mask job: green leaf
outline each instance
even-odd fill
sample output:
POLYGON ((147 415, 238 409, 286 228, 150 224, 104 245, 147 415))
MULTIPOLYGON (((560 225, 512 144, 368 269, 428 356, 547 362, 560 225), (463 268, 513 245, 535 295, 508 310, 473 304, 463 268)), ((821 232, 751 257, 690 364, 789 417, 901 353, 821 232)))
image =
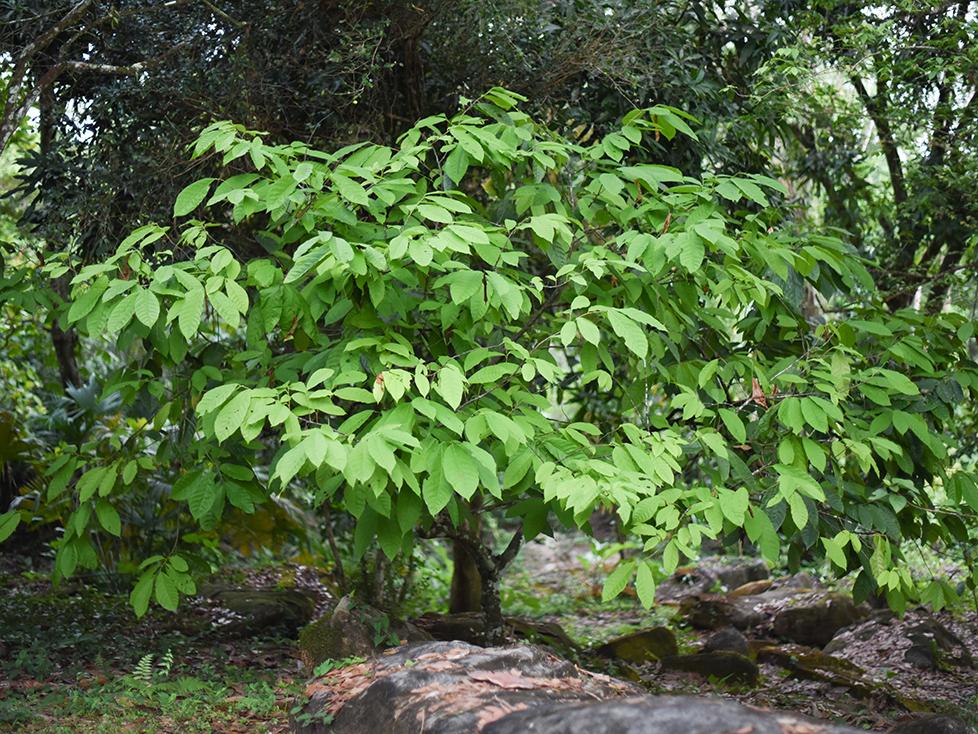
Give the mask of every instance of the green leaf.
POLYGON ((733 491, 722 489, 718 490, 718 502, 725 517, 732 523, 737 526, 742 526, 744 522, 744 517, 749 505, 749 494, 746 488, 742 487, 737 490, 733 491))
POLYGON ((578 330, 583 338, 588 342, 595 345, 599 344, 600 338, 600 331, 594 323, 583 317, 579 317, 574 320, 578 330))
POLYGON ((101 526, 109 533, 117 537, 121 537, 121 520, 119 514, 113 506, 103 499, 96 504, 96 515, 101 526))
POLYGON ((191 290, 178 303, 178 329, 188 341, 195 336, 200 326, 203 314, 204 302, 203 290, 191 290))
POLYGON ((142 574, 129 596, 129 600, 137 618, 141 618, 147 612, 150 599, 152 594, 154 579, 154 575, 152 571, 142 574))
POLYGON ((464 387, 462 374, 458 369, 452 366, 447 366, 439 369, 435 390, 445 401, 452 409, 457 409, 461 403, 464 387))
POLYGON ((240 386, 236 384, 230 383, 214 388, 205 393, 197 404, 196 411, 199 415, 204 416, 223 405, 226 401, 240 386))
POLYGON ((807 526, 809 518, 809 514, 807 506, 802 495, 796 493, 791 495, 787 500, 793 522, 800 531, 807 526))
POLYGON ((731 436, 739 443, 743 444, 747 437, 745 425, 739 416, 735 411, 721 407, 718 411, 720 417, 731 436))
POLYGON ((422 488, 422 496, 430 514, 434 516, 440 512, 447 506, 453 495, 453 489, 442 476, 439 474, 434 477, 428 477, 424 482, 422 488))
POLYGON ((821 540, 826 551, 826 554, 830 561, 844 571, 847 570, 847 561, 845 553, 839 543, 833 539, 823 537, 821 540))
POLYGON ((703 239, 693 232, 687 232, 682 240, 682 248, 679 255, 680 264, 690 273, 694 273, 698 272, 705 257, 705 247, 703 239))
POLYGON ((609 574, 604 583, 602 591, 602 601, 607 602, 617 597, 624 590, 635 571, 635 561, 626 561, 621 563, 609 574))
POLYGON ((139 289, 135 295, 135 304, 134 308, 136 318, 147 327, 152 327, 158 319, 160 312, 160 304, 155 294, 151 291, 147 289, 139 289))
POLYGON ((828 425, 826 415, 819 405, 810 397, 801 398, 801 408, 802 414, 806 422, 814 429, 822 433, 828 432, 828 425))
POLYGON ((177 611, 179 600, 179 594, 173 582, 166 573, 158 573, 155 578, 155 597, 157 602, 165 609, 172 611, 177 611))
POLYGON ((617 310, 609 309, 607 313, 610 324, 614 332, 621 338, 628 349, 642 360, 646 357, 648 350, 648 341, 643 329, 634 321, 617 310))
POLYGON ((339 173, 333 173, 332 178, 333 184, 342 197, 352 203, 364 206, 369 206, 370 200, 365 188, 359 183, 339 173))
POLYGON ((650 609, 654 601, 655 590, 656 586, 653 574, 649 565, 645 562, 638 564, 635 584, 636 592, 641 603, 645 609, 650 609))
POLYGON ((178 217, 185 216, 197 208, 204 200, 207 195, 215 178, 204 178, 193 183, 187 186, 177 195, 173 209, 173 216, 178 217))
POLYGON ((393 473, 396 463, 396 458, 393 451, 381 435, 370 435, 366 440, 366 445, 368 453, 375 463, 382 468, 389 474, 393 473))
POLYGON ((515 364, 509 363, 498 363, 500 364, 490 365, 480 369, 468 377, 469 384, 482 384, 495 382, 503 378, 516 372, 518 368, 515 364))
POLYGON ((4 541, 11 536, 18 526, 21 520, 20 513, 14 510, 0 515, 0 542, 4 541))
POLYGON ((251 391, 243 390, 224 406, 217 415, 214 424, 214 433, 219 443, 225 440, 242 427, 251 404, 251 391))
POLYGON ((111 312, 105 328, 108 333, 113 334, 117 333, 127 326, 132 319, 134 315, 136 300, 136 293, 130 293, 117 303, 113 308, 111 312))
POLYGON ((442 468, 445 479, 454 491, 466 499, 470 499, 477 489, 479 482, 478 466, 470 453, 458 444, 452 444, 447 447, 442 456, 442 468))
POLYGON ((286 451, 279 459, 276 465, 274 476, 278 477, 283 486, 287 485, 303 467, 307 458, 306 448, 301 444, 286 451))

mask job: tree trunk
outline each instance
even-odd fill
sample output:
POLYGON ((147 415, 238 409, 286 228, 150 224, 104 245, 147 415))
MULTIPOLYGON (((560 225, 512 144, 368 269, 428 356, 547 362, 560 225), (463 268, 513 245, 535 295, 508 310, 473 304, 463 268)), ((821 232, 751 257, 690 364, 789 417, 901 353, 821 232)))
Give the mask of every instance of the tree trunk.
POLYGON ((450 536, 456 548, 464 548, 465 555, 472 560, 478 575, 479 589, 479 603, 476 609, 467 611, 481 611, 484 623, 484 642, 491 645, 500 643, 504 637, 504 623, 501 606, 499 583, 502 572, 515 557, 522 543, 523 531, 520 525, 504 551, 498 555, 493 553, 491 547, 484 543, 479 535, 474 535, 464 530, 450 536))
POLYGON ((468 520, 463 523, 459 536, 454 538, 452 544, 453 572, 451 582, 449 605, 449 613, 479 612, 482 607, 482 572, 475 548, 483 547, 481 536, 482 524, 479 512, 481 505, 479 498, 475 496, 467 508, 468 520))
MULTIPOLYGON (((78 344, 77 332, 72 329, 64 330, 59 326, 57 312, 51 314, 52 322, 50 333, 62 383, 65 388, 82 386, 83 382, 78 364, 76 352, 78 344)), ((52 288, 61 300, 66 300, 68 291, 68 287, 64 277, 52 281, 52 288)))
POLYGON ((452 543, 453 562, 454 562, 450 593, 449 608, 450 614, 480 611, 482 607, 483 589, 483 582, 478 563, 465 544, 457 540, 452 543))

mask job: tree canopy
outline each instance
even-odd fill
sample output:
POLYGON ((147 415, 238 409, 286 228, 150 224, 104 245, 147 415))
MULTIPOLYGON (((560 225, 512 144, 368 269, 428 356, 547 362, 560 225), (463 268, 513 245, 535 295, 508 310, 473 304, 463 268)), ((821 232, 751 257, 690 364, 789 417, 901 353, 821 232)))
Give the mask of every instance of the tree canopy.
POLYGON ((116 563, 133 577, 132 605, 142 615, 152 599, 170 610, 189 594, 224 528, 305 505, 348 529, 352 558, 404 559, 426 538, 448 538, 469 555, 480 581, 482 610, 499 627, 498 577, 524 540, 561 526, 591 531, 595 512, 615 514, 627 551, 603 588, 608 599, 630 585, 651 605, 657 580, 697 554, 703 540, 752 543, 770 562, 824 559, 839 577, 851 573, 856 596, 882 595, 899 610, 911 599, 943 608, 978 583, 975 570, 960 589, 941 578, 915 580, 900 557, 906 548, 930 545, 970 554, 978 510, 972 401, 977 387, 974 320, 975 12, 971 3, 758 2, 734 9, 702 2, 529 2, 113 3, 4 3, 2 144, 18 159, 5 217, 0 303, 8 330, 0 383, 45 385, 10 395, 0 426, 12 439, 2 461, 31 469, 0 496, 0 541, 31 523, 55 525, 56 576, 116 563), (483 520, 500 532, 488 543, 483 520))

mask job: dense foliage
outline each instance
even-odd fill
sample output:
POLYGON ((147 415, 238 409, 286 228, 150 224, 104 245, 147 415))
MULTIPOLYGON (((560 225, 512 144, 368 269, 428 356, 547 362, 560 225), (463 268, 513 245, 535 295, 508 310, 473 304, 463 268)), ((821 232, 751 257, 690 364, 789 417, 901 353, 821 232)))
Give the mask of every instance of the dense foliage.
POLYGON ((220 557, 221 540, 255 548, 304 507, 317 508, 338 568, 413 562, 420 540, 446 537, 475 566, 484 611, 498 623, 497 580, 524 540, 562 525, 591 531, 595 513, 616 515, 623 559, 604 587, 608 598, 632 584, 644 604, 652 603, 656 581, 709 541, 754 544, 772 563, 824 559, 838 575, 851 574, 857 596, 883 594, 896 609, 918 598, 938 607, 953 603, 978 577, 914 579, 901 554, 927 545, 968 559, 976 535, 974 265, 976 141, 975 14, 970 3, 759 2, 743 9, 698 2, 528 2, 114 3, 4 2, 1 144, 7 146, 0 226, 0 388, 0 541, 31 525, 47 527, 58 579, 105 567, 131 575, 138 614, 154 600, 171 610, 220 557))

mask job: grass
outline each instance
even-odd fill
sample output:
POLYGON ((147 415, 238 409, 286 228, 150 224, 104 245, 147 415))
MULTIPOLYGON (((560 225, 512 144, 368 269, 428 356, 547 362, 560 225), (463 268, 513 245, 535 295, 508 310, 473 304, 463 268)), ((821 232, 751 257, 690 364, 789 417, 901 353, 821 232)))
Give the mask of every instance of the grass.
POLYGON ((51 591, 43 581, 6 576, 0 585, 6 586, 0 599, 0 732, 31 734, 115 734, 120 731, 153 734, 212 732, 274 734, 287 731, 292 698, 300 691, 303 677, 298 675, 293 641, 276 639, 224 639, 189 608, 174 616, 152 611, 142 622, 134 619, 124 594, 79 587, 51 591))

